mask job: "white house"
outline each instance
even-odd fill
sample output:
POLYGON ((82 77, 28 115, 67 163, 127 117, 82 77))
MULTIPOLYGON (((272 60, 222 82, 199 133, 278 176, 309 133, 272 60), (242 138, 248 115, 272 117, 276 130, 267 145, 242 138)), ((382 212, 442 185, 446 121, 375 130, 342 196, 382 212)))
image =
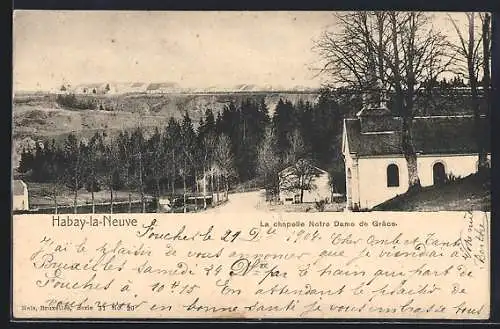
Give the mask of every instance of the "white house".
POLYGON ((146 92, 146 90, 149 84, 140 82, 115 82, 109 84, 110 88, 109 89, 108 94, 117 94, 138 93, 142 93, 146 92))
MULTIPOLYGON (((408 190, 408 175, 407 164, 401 148, 401 118, 392 116, 389 110, 385 108, 364 108, 357 114, 357 118, 344 120, 342 143, 342 150, 345 162, 347 209, 369 209, 408 190)), ((418 117, 413 118, 412 133, 413 141, 417 156, 417 168, 420 181, 422 186, 429 186, 444 181, 449 174, 458 177, 465 177, 477 171, 478 158, 476 137, 473 116, 465 115, 456 116, 440 116, 418 117)), ((489 123, 484 119, 484 132, 489 132, 489 123)))
POLYGON ((73 91, 74 93, 79 94, 91 94, 89 95, 96 94, 103 94, 107 93, 107 87, 109 87, 109 84, 105 83, 90 83, 86 84, 80 84, 76 86, 75 87, 73 91))
MULTIPOLYGON (((303 190, 303 202, 308 203, 323 200, 329 200, 330 196, 332 195, 328 172, 322 169, 316 167, 312 167, 313 171, 313 175, 311 181, 311 190, 303 190)), ((300 201, 301 190, 298 188, 290 188, 293 186, 298 186, 294 183, 300 178, 294 173, 293 167, 291 166, 286 168, 279 173, 279 200, 284 203, 290 204, 291 203, 299 203, 300 201)))
POLYGON ((26 184, 21 180, 13 180, 12 186, 13 204, 13 210, 28 210, 29 208, 28 197, 28 189, 26 184))

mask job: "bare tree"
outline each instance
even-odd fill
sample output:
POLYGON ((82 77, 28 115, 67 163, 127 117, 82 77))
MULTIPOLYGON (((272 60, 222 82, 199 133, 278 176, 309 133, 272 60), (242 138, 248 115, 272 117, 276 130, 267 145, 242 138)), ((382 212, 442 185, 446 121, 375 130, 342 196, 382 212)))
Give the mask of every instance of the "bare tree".
POLYGON ((447 70, 454 59, 450 51, 450 45, 444 36, 432 28, 431 19, 427 14, 420 12, 358 12, 336 15, 340 32, 325 31, 315 43, 314 48, 324 62, 318 73, 328 76, 333 85, 351 87, 363 93, 366 106, 383 106, 387 98, 386 91, 392 96, 395 110, 402 119, 401 131, 402 135, 401 148, 407 162, 410 189, 420 186, 417 168, 417 159, 412 137, 412 123, 415 112, 414 101, 427 81, 432 80, 447 70))
MULTIPOLYGON (((171 195, 171 201, 175 200, 175 190, 176 180, 178 176, 181 165, 182 153, 182 146, 179 142, 181 139, 181 129, 178 122, 172 117, 171 117, 168 122, 167 126, 164 133, 164 138, 166 157, 166 165, 168 173, 170 183, 171 195)), ((171 211, 174 212, 174 208, 172 205, 171 211)))
POLYGON ((214 159, 215 163, 220 170, 223 180, 224 187, 225 193, 225 197, 226 201, 228 197, 229 183, 230 179, 236 177, 236 170, 234 166, 234 157, 231 150, 230 140, 228 136, 222 133, 218 138, 214 150, 214 159))
POLYGON ((154 182, 154 187, 156 202, 156 212, 160 212, 160 203, 159 203, 162 191, 160 181, 164 177, 166 170, 165 165, 167 162, 166 151, 163 137, 157 127, 154 132, 147 142, 148 147, 145 156, 147 159, 146 163, 148 168, 148 175, 154 182))
POLYGON ((449 19, 452 23, 454 27, 460 42, 455 48, 460 60, 458 62, 459 74, 465 71, 467 76, 471 94, 471 105, 475 120, 475 133, 477 141, 478 153, 478 170, 480 171, 487 167, 487 163, 486 148, 484 147, 483 130, 481 122, 481 115, 479 91, 479 75, 482 67, 486 73, 488 82, 485 85, 484 91, 488 90, 488 99, 484 99, 488 105, 489 99, 489 21, 488 15, 485 15, 482 28, 476 24, 476 19, 480 14, 471 12, 465 13, 467 20, 467 34, 465 35, 455 20, 449 15, 449 19), (483 53, 481 53, 481 46, 485 40, 486 42, 483 48, 483 53))
POLYGON ((99 132, 96 132, 88 142, 82 142, 82 155, 83 179, 85 183, 87 191, 91 192, 91 208, 92 213, 95 213, 95 192, 99 191, 101 187, 101 184, 105 179, 106 174, 104 170, 105 148, 103 137, 99 132))
POLYGON ((289 149, 285 155, 285 164, 294 164, 298 159, 304 155, 305 150, 305 146, 303 138, 301 133, 299 129, 295 128, 291 133, 289 133, 287 137, 289 145, 289 149))
POLYGON ((293 165, 284 170, 279 174, 280 178, 280 190, 287 191, 300 191, 300 203, 304 202, 303 201, 304 191, 315 189, 315 185, 313 184, 313 180, 318 170, 311 164, 310 160, 304 159, 300 159, 293 165))
POLYGON ((114 210, 114 191, 116 182, 119 180, 120 168, 121 163, 119 159, 119 152, 117 144, 112 141, 105 146, 104 164, 103 165, 105 172, 104 178, 105 184, 110 190, 110 213, 112 214, 114 210))
POLYGON ((141 212, 144 213, 146 212, 146 200, 144 188, 145 186, 145 166, 147 158, 145 152, 145 144, 144 131, 141 125, 135 129, 131 136, 131 148, 132 152, 130 155, 132 158, 133 177, 133 181, 134 185, 138 188, 140 196, 141 202, 141 212))
POLYGON ((133 147, 130 134, 128 132, 122 131, 117 139, 117 145, 118 159, 120 163, 118 169, 121 180, 124 182, 124 186, 128 189, 128 213, 132 212, 132 194, 131 190, 133 183, 133 170, 134 158, 133 147))
MULTIPOLYGON (((491 69, 491 34, 492 28, 491 13, 485 13, 480 16, 482 20, 482 33, 483 55, 483 88, 484 98, 486 106, 486 111, 485 115, 487 120, 489 120, 491 115, 491 69)), ((479 156, 479 170, 482 170, 488 166, 487 152, 484 141, 483 143, 480 143, 479 156)))
POLYGON ((81 152, 82 146, 79 142, 74 134, 70 134, 67 138, 65 142, 63 151, 64 153, 64 164, 65 168, 64 173, 64 182, 66 186, 70 188, 73 192, 74 196, 73 203, 74 213, 76 214, 78 211, 78 206, 77 202, 78 198, 78 193, 79 189, 83 187, 83 175, 82 156, 81 152))
POLYGON ((489 118, 491 109, 491 41, 492 21, 490 13, 485 13, 480 15, 482 22, 482 33, 483 55, 483 80, 484 96, 487 106, 486 116, 489 118))
POLYGON ((204 134, 201 141, 201 159, 203 179, 203 200, 203 207, 205 210, 207 206, 206 201, 206 188, 207 182, 206 182, 208 174, 211 173, 211 190, 212 198, 213 200, 214 188, 213 183, 214 179, 213 174, 214 155, 214 151, 217 141, 216 135, 212 132, 207 132, 209 133, 204 134))
POLYGON ((272 129, 268 128, 262 141, 258 148, 257 159, 257 171, 259 175, 263 178, 264 182, 264 186, 267 192, 274 196, 278 190, 278 186, 279 182, 278 173, 280 169, 280 160, 279 156, 275 150, 275 137, 272 129))

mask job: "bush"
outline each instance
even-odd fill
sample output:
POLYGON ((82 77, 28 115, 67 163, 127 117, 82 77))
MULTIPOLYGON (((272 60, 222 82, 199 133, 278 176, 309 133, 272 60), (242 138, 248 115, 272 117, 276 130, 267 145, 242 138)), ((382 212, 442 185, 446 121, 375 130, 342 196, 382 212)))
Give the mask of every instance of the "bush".
POLYGON ((456 176, 452 173, 449 173, 445 178, 445 183, 453 182, 461 178, 461 176, 456 176))
POLYGON ((101 187, 99 183, 97 181, 93 180, 88 182, 85 185, 85 189, 89 192, 97 192, 101 191, 101 187))
POLYGON ((94 98, 86 97, 81 97, 77 98, 75 94, 69 94, 65 95, 61 94, 57 96, 56 101, 58 105, 71 108, 84 110, 89 109, 94 110, 98 108, 96 102, 94 98))
POLYGON ((317 211, 322 212, 326 209, 325 208, 327 201, 325 199, 321 199, 323 200, 315 201, 315 207, 317 211))

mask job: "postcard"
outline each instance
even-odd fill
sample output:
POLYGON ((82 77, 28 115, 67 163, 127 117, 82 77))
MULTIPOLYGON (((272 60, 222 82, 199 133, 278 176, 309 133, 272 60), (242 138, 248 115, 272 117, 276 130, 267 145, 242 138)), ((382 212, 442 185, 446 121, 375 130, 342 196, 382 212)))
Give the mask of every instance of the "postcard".
POLYGON ((491 164, 490 135, 491 83, 491 13, 283 11, 198 11, 42 11, 16 10, 13 18, 12 279, 12 319, 463 319, 484 320, 490 317, 491 164))

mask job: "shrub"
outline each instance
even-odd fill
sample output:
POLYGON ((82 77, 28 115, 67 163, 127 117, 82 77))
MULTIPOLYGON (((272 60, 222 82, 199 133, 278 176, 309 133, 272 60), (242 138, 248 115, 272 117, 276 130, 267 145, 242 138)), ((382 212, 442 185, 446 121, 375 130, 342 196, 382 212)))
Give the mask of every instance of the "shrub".
POLYGON ((58 105, 71 108, 84 110, 89 109, 94 110, 98 108, 97 103, 95 99, 83 96, 77 98, 75 94, 69 94, 65 95, 61 94, 57 96, 56 101, 58 105))
POLYGON ((453 182, 461 178, 461 176, 456 176, 452 173, 449 173, 445 178, 445 183, 452 182, 453 182))
POLYGON ((326 203, 327 203, 325 199, 321 199, 323 200, 315 201, 315 207, 317 211, 322 212, 325 210, 326 203))

